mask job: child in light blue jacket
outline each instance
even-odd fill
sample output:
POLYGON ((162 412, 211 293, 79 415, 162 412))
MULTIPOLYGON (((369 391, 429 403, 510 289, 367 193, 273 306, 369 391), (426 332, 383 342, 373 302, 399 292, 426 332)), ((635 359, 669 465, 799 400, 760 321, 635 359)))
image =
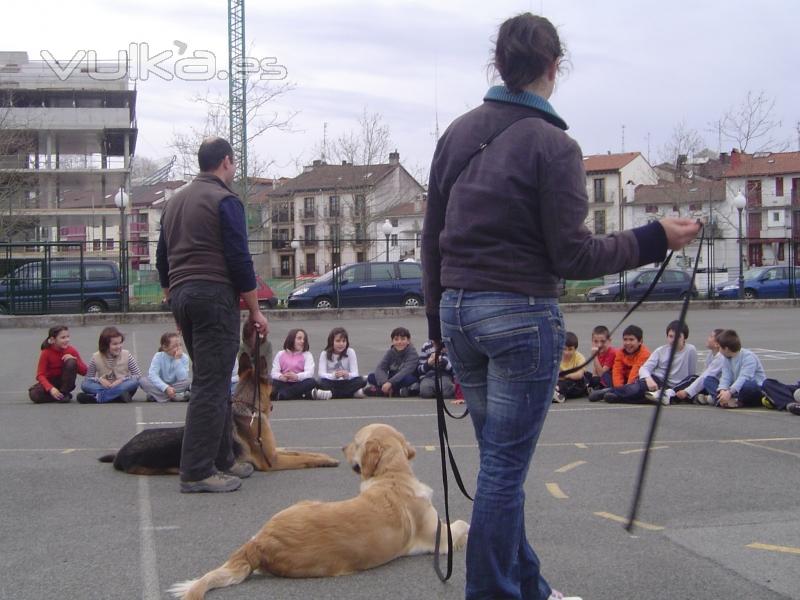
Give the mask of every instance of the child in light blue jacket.
POLYGON ((174 332, 168 332, 161 335, 159 351, 153 356, 147 376, 140 379, 140 385, 147 395, 147 400, 156 402, 179 401, 188 401, 191 382, 189 357, 184 353, 179 335, 174 332))
POLYGON ((741 347, 741 341, 735 330, 726 330, 717 336, 717 340, 720 346, 720 351, 725 358, 722 370, 717 397, 719 406, 723 408, 736 408, 748 406, 761 406, 762 390, 762 385, 766 379, 766 375, 763 365, 754 353, 741 347))

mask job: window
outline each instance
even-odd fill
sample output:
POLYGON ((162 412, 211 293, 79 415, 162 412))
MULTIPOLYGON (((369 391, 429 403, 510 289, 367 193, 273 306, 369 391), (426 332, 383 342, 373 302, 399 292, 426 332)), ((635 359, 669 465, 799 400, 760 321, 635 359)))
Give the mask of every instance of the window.
POLYGON ((414 279, 421 278, 422 274, 421 265, 418 263, 404 262, 399 264, 400 279, 414 279))
POLYGON ((304 197, 304 218, 313 218, 315 213, 314 206, 314 197, 304 197))
MULTIPOLYGON (((666 283, 681 283, 685 282, 687 278, 683 272, 677 271, 666 270, 663 274, 663 281, 666 283)), ((652 281, 652 276, 649 280, 652 281)))
POLYGON ((606 210, 598 210, 594 212, 594 233, 599 235, 606 233, 606 210))
POLYGON ((395 279, 394 264, 392 263, 372 263, 372 281, 385 281, 395 279))
POLYGON ((112 280, 115 278, 113 267, 110 265, 90 265, 85 267, 85 277, 87 281, 112 280))
POLYGON ((421 247, 421 242, 422 236, 421 232, 417 232, 415 235, 415 245, 416 249, 421 247))
POLYGON ((398 246, 398 235, 396 234, 392 234, 390 238, 390 244, 393 248, 394 247, 398 246))
POLYGON ((636 281, 638 285, 647 285, 651 284, 655 276, 656 272, 654 271, 649 271, 640 275, 636 281))
POLYGON ((391 218, 390 221, 392 227, 398 227, 399 223, 399 219, 397 218, 391 218))
POLYGON ((334 244, 339 244, 340 242, 341 229, 339 224, 330 224, 330 232, 331 242, 334 244))
POLYGON ((305 225, 304 228, 304 239, 307 241, 312 241, 316 240, 316 233, 314 225, 305 225))
POLYGON ((647 213, 657 213, 658 209, 657 205, 647 205, 645 209, 646 214, 647 213))
POLYGON ((316 273, 316 255, 312 253, 308 253, 310 254, 306 254, 306 273, 316 273))
POLYGON ((598 178, 593 180, 593 186, 594 190, 593 199, 595 203, 601 203, 606 201, 605 194, 605 180, 602 178, 598 178))
POLYGON ((50 276, 52 282, 57 282, 80 281, 80 268, 79 264, 52 263, 50 276))
POLYGON ((339 196, 329 196, 329 216, 332 217, 339 216, 339 205, 340 203, 339 196))
MULTIPOLYGON (((785 243, 781 242, 778 244, 777 261, 785 261, 785 255, 784 244, 785 243)), ((782 274, 780 278, 784 279, 788 278, 788 273, 786 274, 782 274)), ((783 272, 786 269, 782 269, 783 272)))
POLYGON ((101 240, 95 239, 92 244, 93 250, 94 251, 100 251, 102 242, 101 240))
POLYGON ((775 180, 775 195, 779 197, 784 195, 783 177, 776 177, 775 180))
POLYGON ((355 196, 354 207, 355 213, 360 216, 366 214, 366 199, 365 195, 359 194, 355 196))
POLYGON ((342 280, 346 280, 350 283, 362 283, 367 281, 367 264, 361 264, 348 268, 343 271, 342 280))
POLYGON ((113 250, 114 248, 114 239, 112 238, 107 238, 106 241, 106 250, 113 250))
POLYGON ((355 242, 361 242, 365 241, 366 237, 366 228, 365 224, 361 223, 356 223, 354 228, 355 230, 355 242))
POLYGON ((701 212, 702 208, 701 204, 697 203, 690 203, 689 206, 689 211, 692 212, 701 212))

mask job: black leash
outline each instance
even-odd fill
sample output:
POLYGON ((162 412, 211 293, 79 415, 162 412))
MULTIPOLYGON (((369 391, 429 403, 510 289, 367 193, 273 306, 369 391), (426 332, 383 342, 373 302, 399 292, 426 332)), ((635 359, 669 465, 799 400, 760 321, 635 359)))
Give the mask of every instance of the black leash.
MULTIPOLYGON (((648 434, 635 488, 628 519, 625 528, 629 533, 633 530, 642 494, 651 451, 655 437, 662 407, 662 399, 664 395, 676 352, 679 344, 680 335, 675 332, 668 359, 665 374, 660 387, 655 409, 648 434)), ((705 230, 701 223, 701 234, 689 289, 694 289, 694 284, 699 262, 700 255, 705 237, 705 230)), ((679 330, 683 329, 688 311, 691 293, 687 295, 683 302, 679 319, 679 330)))

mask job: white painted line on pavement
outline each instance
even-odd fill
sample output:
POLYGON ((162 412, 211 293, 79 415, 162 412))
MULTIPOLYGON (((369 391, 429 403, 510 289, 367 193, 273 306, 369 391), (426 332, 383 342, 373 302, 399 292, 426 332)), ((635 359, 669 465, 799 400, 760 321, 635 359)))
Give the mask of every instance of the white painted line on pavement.
POLYGON ((555 470, 556 473, 564 473, 584 464, 586 464, 586 461, 580 460, 568 464, 561 467, 555 470))
POLYGON ((737 440, 736 443, 752 447, 768 450, 774 452, 788 455, 800 458, 800 453, 792 452, 785 450, 774 448, 761 444, 754 443, 749 441, 737 440))
MULTIPOLYGON (((628 518, 606 512, 594 512, 593 514, 600 517, 617 522, 625 524, 628 524, 628 518)), ((632 524, 642 529, 653 531, 659 531, 664 530, 664 527, 636 520, 634 520, 632 524)))
POLYGON ((75 452, 76 449, 72 448, 68 449, 66 449, 61 452, 61 454, 69 454, 75 452))
MULTIPOLYGON (((644 449, 640 448, 628 450, 620 451, 619 454, 624 455, 644 452, 644 449)), ((660 446, 653 446, 649 449, 656 450, 668 448, 670 446, 662 445, 660 446)))
MULTIPOLYGON (((138 500, 140 524, 140 555, 142 582, 143 583, 142 594, 143 600, 159 600, 161 596, 159 583, 155 545, 153 532, 152 509, 149 487, 149 478, 145 476, 138 476, 138 500)), ((143 429, 139 424, 142 420, 142 407, 136 407, 135 414, 137 425, 136 430, 138 434, 143 429)))
POLYGON ((546 487, 549 493, 554 497, 558 499, 568 499, 568 497, 563 491, 557 483, 545 483, 546 487))
POLYGON ((756 549, 792 554, 800 554, 800 548, 796 547, 773 545, 754 542, 745 546, 748 548, 756 549))

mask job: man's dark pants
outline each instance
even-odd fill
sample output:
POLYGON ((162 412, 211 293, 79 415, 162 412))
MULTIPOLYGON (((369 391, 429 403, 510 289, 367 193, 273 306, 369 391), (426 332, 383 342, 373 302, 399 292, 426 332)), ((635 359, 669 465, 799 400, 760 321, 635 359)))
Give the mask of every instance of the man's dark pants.
POLYGON ((170 293, 170 303, 173 314, 181 330, 186 348, 192 361, 192 393, 187 409, 180 467, 181 481, 199 481, 211 475, 217 470, 226 470, 233 465, 232 430, 230 391, 231 376, 239 344, 240 315, 237 295, 232 286, 210 281, 190 281, 177 285, 170 293))

